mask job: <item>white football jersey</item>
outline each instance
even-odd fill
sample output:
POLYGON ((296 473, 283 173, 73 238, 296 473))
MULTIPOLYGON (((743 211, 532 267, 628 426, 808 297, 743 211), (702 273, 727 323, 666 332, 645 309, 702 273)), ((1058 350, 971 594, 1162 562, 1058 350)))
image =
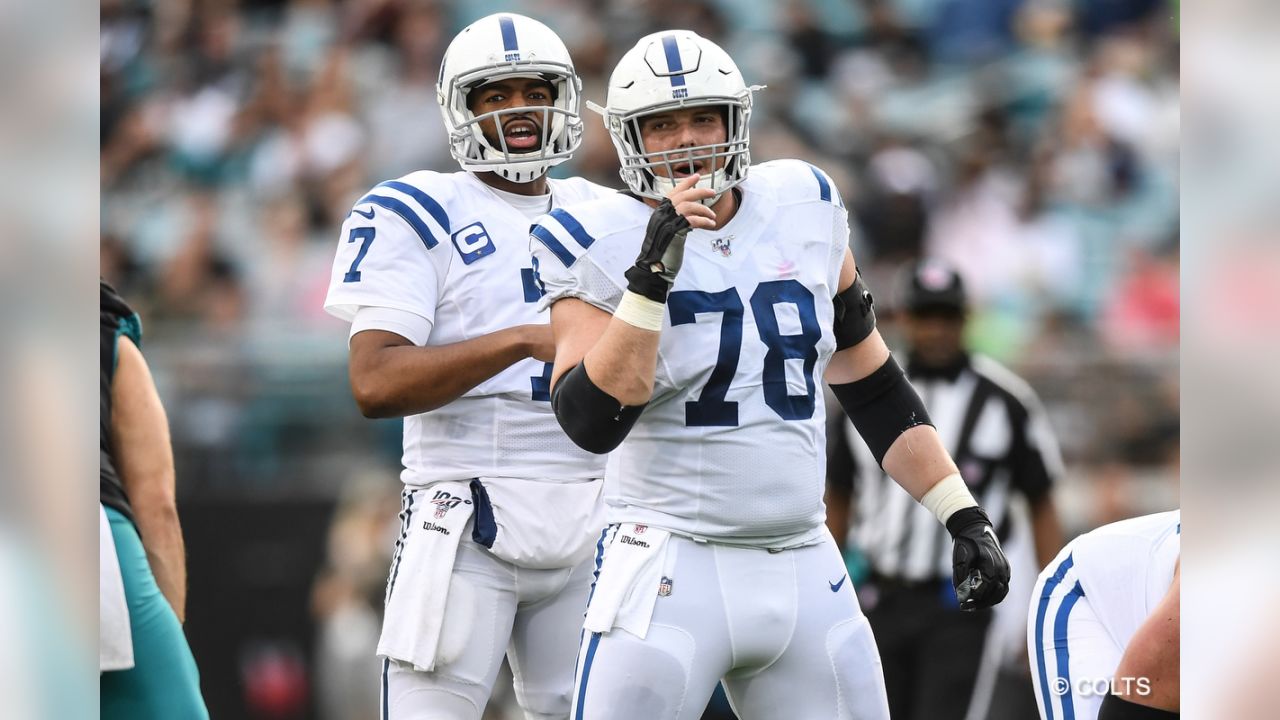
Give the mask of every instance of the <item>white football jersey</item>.
POLYGON ((1180 553, 1180 510, 1138 517, 1102 526, 1075 539, 1069 546, 1074 569, 1084 595, 1100 621, 1115 640, 1125 646, 1169 590, 1180 553))
MULTIPOLYGON (((539 292, 527 249, 530 219, 470 173, 420 171, 376 186, 357 202, 342 227, 325 309, 348 322, 367 308, 387 309, 387 319, 357 329, 384 329, 401 334, 419 346, 440 346, 467 340, 516 325, 549 322, 538 310, 539 292)), ((483 477, 573 480, 601 477, 604 460, 580 449, 560 429, 549 403, 550 364, 527 358, 485 381, 445 407, 404 418, 403 482, 410 485, 483 477)), ((578 203, 615 192, 581 179, 550 180, 552 207, 578 203)))
MULTIPOLYGON (((787 159, 754 166, 740 187, 743 199, 735 216, 719 231, 692 230, 687 238, 683 265, 668 299, 658 358, 653 397, 624 442, 609 456, 605 492, 609 521, 647 523, 693 537, 733 543, 778 547, 815 541, 825 517, 825 409, 819 384, 835 348, 832 302, 848 240, 847 214, 829 179, 816 167, 787 159)), ((530 245, 544 293, 543 308, 563 297, 576 297, 613 313, 627 285, 623 273, 636 259, 652 209, 632 196, 617 194, 552 212, 532 227, 530 245)))

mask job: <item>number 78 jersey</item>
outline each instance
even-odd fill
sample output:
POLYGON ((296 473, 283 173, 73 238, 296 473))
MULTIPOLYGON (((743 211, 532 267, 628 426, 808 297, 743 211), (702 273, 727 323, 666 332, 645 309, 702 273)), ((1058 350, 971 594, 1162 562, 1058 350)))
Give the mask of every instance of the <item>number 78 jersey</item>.
MULTIPOLYGON (((755 166, 741 186, 742 200, 735 217, 719 231, 692 230, 687 237, 683 266, 668 299, 658 356, 654 395, 625 441, 609 456, 605 492, 610 522, 640 522, 715 541, 777 547, 814 540, 825 517, 825 410, 819 383, 835 348, 832 304, 848 239, 847 215, 829 179, 818 169, 798 161, 776 161, 755 166)), ((577 297, 612 314, 627 286, 623 274, 638 254, 652 208, 630 196, 621 194, 555 210, 532 227, 530 247, 545 292, 540 308, 566 297, 577 297)))

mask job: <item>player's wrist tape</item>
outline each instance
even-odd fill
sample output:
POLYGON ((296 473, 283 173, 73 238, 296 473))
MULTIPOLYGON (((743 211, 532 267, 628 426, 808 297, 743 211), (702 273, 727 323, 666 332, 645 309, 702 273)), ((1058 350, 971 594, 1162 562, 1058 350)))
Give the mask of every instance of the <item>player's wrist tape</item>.
POLYGON ((894 358, 890 356, 880 368, 865 378, 849 383, 832 385, 831 389, 879 464, 883 464, 884 457, 895 440, 904 432, 914 426, 933 424, 925 407, 894 358))
POLYGON ((666 305, 628 290, 623 295, 622 299, 614 313, 614 317, 640 329, 658 332, 662 331, 666 305))
POLYGON ((919 502, 937 517, 939 521, 945 525, 957 511, 978 505, 960 474, 954 473, 944 478, 923 495, 919 502))
POLYGON ((1136 704, 1114 695, 1108 694, 1102 702, 1097 718, 1101 720, 1178 720, 1180 713, 1136 704))
POLYGON ((596 454, 608 453, 620 445, 641 414, 645 405, 624 407, 614 398, 595 384, 587 373, 584 363, 579 363, 558 380, 552 391, 551 404, 558 422, 573 442, 583 449, 596 454))

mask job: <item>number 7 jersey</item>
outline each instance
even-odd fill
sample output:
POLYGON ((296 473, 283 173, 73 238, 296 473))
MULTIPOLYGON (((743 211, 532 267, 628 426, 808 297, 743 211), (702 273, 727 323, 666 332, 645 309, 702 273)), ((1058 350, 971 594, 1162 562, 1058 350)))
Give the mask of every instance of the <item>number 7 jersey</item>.
MULTIPOLYGON (((804 162, 786 160, 755 165, 740 187, 742 203, 729 223, 718 231, 692 230, 687 238, 683 265, 669 296, 659 349, 653 397, 624 442, 609 456, 605 492, 610 522, 645 522, 693 537, 740 544, 780 547, 811 542, 821 535, 825 478, 825 408, 819 383, 835 348, 832 304, 848 240, 847 214, 826 174, 804 162)), ((632 196, 620 194, 552 211, 532 226, 530 246, 544 294, 541 307, 572 296, 613 313, 627 285, 623 274, 638 254, 652 209, 632 196)))
MULTIPOLYGON (((421 346, 440 346, 464 341, 517 325, 548 322, 537 310, 539 293, 527 249, 528 218, 470 173, 419 172, 376 186, 356 202, 341 231, 325 307, 332 315, 356 323, 352 330, 376 329, 394 332, 421 346), (378 316, 366 323, 367 309, 378 316)), ((550 364, 527 358, 512 365, 441 408, 404 418, 403 481, 411 486, 486 476, 567 481, 601 477, 602 460, 576 447, 562 432, 549 405, 550 364)), ((578 178, 550 181, 553 206, 587 200, 613 192, 578 178)))

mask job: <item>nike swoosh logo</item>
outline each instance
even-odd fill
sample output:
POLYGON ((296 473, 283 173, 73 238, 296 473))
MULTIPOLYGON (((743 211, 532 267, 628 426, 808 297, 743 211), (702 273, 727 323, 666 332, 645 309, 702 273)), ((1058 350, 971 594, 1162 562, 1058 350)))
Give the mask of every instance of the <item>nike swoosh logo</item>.
POLYGON ((836 592, 840 589, 847 578, 847 573, 839 581, 835 583, 829 583, 830 588, 832 592, 836 592))
POLYGON ((353 209, 353 212, 366 218, 367 219, 372 220, 374 217, 374 211, 371 207, 367 214, 357 209, 353 209))

